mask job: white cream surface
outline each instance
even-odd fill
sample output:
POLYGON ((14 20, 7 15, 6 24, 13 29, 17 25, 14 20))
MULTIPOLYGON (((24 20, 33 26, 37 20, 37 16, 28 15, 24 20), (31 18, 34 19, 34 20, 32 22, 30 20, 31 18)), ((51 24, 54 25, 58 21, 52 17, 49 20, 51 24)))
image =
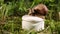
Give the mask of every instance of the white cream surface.
POLYGON ((44 19, 34 16, 33 16, 26 15, 22 16, 22 29, 28 30, 33 29, 36 31, 40 31, 44 29, 44 19))

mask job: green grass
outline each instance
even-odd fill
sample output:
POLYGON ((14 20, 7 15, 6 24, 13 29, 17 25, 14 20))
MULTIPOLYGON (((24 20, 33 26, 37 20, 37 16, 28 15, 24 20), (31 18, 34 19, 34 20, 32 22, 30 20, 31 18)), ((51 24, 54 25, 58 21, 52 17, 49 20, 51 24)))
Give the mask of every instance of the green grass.
MULTIPOLYGON (((7 20, 5 24, 0 25, 0 32, 3 33, 1 32, 5 33, 9 33, 10 34, 10 33, 15 34, 36 34, 38 33, 33 31, 35 30, 26 31, 21 28, 22 24, 21 26, 22 21, 21 23, 21 18, 19 17, 13 17, 13 20, 12 18, 8 19, 7 20), (19 20, 19 18, 20 18, 20 19, 19 20)), ((55 33, 59 34, 60 30, 60 22, 58 20, 58 22, 51 20, 46 20, 45 23, 45 29, 44 30, 39 32, 39 33, 48 34, 49 33, 50 34, 55 32, 55 33)))
POLYGON ((25 0, 8 0, 6 1, 6 0, 0 0, 0 34, 26 34, 29 33, 29 34, 31 33, 31 34, 36 34, 36 32, 33 31, 33 30, 32 31, 25 31, 25 30, 22 30, 21 26, 22 27, 22 22, 21 22, 22 20, 21 18, 24 15, 28 13, 28 9, 31 8, 37 5, 37 4, 42 3, 45 4, 48 7, 49 10, 47 16, 46 15, 45 28, 46 28, 46 30, 40 32, 41 33, 49 34, 50 33, 50 34, 53 34, 56 33, 56 34, 60 34, 60 20, 59 19, 60 18, 58 14, 60 12, 60 0, 26 0, 26 1, 25 0), (49 27, 48 26, 49 26, 49 27), (48 27, 48 28, 47 28, 48 27))

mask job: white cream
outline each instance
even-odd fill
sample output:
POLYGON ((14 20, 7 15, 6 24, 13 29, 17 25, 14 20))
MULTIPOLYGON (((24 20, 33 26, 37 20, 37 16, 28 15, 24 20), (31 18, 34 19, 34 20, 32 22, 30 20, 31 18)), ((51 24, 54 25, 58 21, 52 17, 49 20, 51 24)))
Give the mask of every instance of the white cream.
POLYGON ((40 31, 44 29, 44 19, 34 16, 24 15, 22 18, 22 29, 29 30, 32 28, 36 31, 40 31))

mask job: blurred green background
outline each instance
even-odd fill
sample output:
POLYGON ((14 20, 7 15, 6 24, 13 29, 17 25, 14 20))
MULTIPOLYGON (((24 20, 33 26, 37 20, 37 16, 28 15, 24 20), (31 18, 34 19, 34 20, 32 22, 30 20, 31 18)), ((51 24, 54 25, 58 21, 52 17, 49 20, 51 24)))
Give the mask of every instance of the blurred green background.
MULTIPOLYGON (((23 20, 21 18, 24 15, 28 13, 28 10, 29 8, 32 8, 37 5, 41 3, 45 4, 48 7, 49 11, 48 14, 46 15, 46 20, 45 20, 45 28, 49 26, 48 30, 47 31, 50 32, 50 34, 60 34, 60 0, 0 0, 0 34, 25 34, 26 32, 24 30, 22 30, 22 28, 21 28, 21 21, 23 20)), ((31 34, 35 34, 33 32, 31 34)), ((42 31, 43 32, 43 31, 42 31)), ((45 32, 46 32, 46 31, 45 32)), ((49 34, 49 33, 48 34, 49 34)))

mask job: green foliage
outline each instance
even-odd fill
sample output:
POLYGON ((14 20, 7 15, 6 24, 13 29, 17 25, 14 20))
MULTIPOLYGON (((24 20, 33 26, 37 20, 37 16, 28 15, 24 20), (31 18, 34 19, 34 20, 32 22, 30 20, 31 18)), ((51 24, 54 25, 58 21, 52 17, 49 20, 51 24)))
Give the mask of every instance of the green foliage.
MULTIPOLYGON (((37 5, 37 4, 42 3, 45 4, 48 7, 49 11, 46 17, 46 21, 45 21, 45 28, 47 28, 48 26, 51 26, 49 28, 50 31, 49 32, 51 31, 51 32, 55 32, 55 31, 58 32, 58 34, 59 34, 60 31, 60 22, 58 21, 60 19, 58 18, 58 14, 60 12, 60 0, 0 0, 0 29, 1 31, 3 30, 3 31, 5 30, 11 33, 13 33, 13 34, 20 34, 21 33, 24 34, 24 33, 27 33, 21 29, 21 22, 22 20, 21 19, 22 16, 28 13, 28 11, 27 11, 29 8, 33 8, 35 5, 37 5), (2 24, 2 25, 1 25, 2 24), (2 26, 2 27, 1 27, 2 26), (23 33, 24 32, 24 33, 23 33)), ((32 34, 35 34, 33 31, 32 34)), ((43 32, 43 31, 42 31, 43 32)))

